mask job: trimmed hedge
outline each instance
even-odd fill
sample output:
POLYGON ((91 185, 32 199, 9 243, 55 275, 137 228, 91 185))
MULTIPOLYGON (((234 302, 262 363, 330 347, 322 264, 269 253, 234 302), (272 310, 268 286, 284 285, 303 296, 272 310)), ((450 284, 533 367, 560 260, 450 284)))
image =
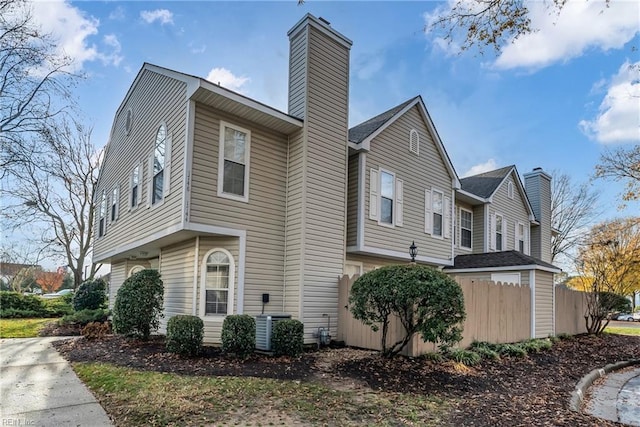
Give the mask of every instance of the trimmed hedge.
POLYGON ((109 309, 97 309, 93 310, 85 309, 65 316, 58 322, 62 325, 74 325, 85 326, 91 323, 97 322, 99 323, 106 322, 110 313, 109 309))
POLYGON ((303 323, 298 320, 293 319, 289 320, 282 320, 275 323, 273 327, 271 345, 276 356, 284 355, 294 357, 296 357, 302 354, 304 350, 304 328, 303 323))
POLYGON ((221 339, 222 341, 222 348, 225 353, 231 353, 240 358, 246 358, 253 353, 255 349, 256 327, 255 319, 251 316, 245 314, 241 315, 228 315, 223 322, 221 339))
POLYGON ((76 311, 87 309, 93 310, 101 308, 106 308, 106 303, 107 299, 106 290, 107 286, 105 281, 101 279, 97 279, 95 280, 89 280, 82 283, 78 288, 73 297, 73 306, 76 311))
POLYGON ((64 298, 46 299, 36 295, 26 295, 16 292, 1 291, 0 294, 0 318, 38 318, 61 317, 73 312, 72 307, 66 302, 64 298))
POLYGON ((164 288, 158 271, 150 269, 145 269, 126 279, 117 293, 113 311, 113 328, 115 333, 135 338, 148 339, 152 331, 156 331, 159 326, 159 318, 163 316, 162 312, 164 288))
POLYGON ((168 351, 186 356, 195 356, 200 353, 202 346, 204 331, 204 323, 200 317, 189 315, 178 315, 171 318, 168 322, 167 328, 166 347, 168 351))

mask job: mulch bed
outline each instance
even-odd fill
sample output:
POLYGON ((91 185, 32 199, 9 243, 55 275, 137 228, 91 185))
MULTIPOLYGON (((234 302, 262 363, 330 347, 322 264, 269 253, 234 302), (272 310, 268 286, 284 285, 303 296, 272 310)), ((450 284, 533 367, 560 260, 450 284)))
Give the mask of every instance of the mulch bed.
POLYGON ((101 340, 72 339, 56 342, 56 348, 71 362, 104 362, 135 369, 191 375, 241 376, 310 381, 327 379, 332 386, 339 382, 361 384, 368 388, 390 392, 416 393, 439 397, 455 402, 449 421, 449 425, 478 426, 537 426, 546 425, 579 426, 613 426, 617 424, 570 411, 567 404, 576 383, 591 370, 618 361, 640 358, 640 337, 606 335, 602 337, 579 336, 556 343, 553 349, 521 358, 506 358, 496 361, 483 361, 480 365, 466 369, 450 363, 436 363, 420 358, 397 357, 390 360, 381 358, 374 352, 350 349, 330 349, 307 353, 299 359, 279 358, 255 355, 243 362, 227 357, 214 348, 207 348, 201 357, 185 358, 166 352, 162 337, 147 342, 127 340, 116 336, 109 336, 101 340))

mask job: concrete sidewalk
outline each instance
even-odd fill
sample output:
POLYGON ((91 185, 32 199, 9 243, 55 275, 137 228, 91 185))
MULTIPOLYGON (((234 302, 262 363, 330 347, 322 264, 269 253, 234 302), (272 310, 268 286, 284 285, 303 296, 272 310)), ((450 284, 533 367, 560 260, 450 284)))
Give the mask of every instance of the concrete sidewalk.
POLYGON ((0 339, 0 426, 109 426, 113 425, 105 412, 85 385, 81 382, 65 359, 51 346, 51 342, 61 338, 29 338, 25 339, 0 339))
POLYGON ((632 426, 640 426, 640 368, 636 367, 630 367, 617 372, 611 372, 591 386, 589 391, 591 396, 584 408, 585 412, 596 417, 625 424, 632 426))

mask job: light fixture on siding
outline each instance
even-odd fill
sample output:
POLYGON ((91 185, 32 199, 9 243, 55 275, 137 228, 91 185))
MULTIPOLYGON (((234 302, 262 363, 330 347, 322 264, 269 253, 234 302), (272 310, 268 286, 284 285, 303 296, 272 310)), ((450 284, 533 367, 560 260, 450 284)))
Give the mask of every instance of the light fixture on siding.
POLYGON ((415 263, 415 259, 417 255, 418 252, 417 247, 415 244, 415 241, 412 241, 412 243, 409 248, 409 253, 411 257, 411 262, 414 263, 415 263))

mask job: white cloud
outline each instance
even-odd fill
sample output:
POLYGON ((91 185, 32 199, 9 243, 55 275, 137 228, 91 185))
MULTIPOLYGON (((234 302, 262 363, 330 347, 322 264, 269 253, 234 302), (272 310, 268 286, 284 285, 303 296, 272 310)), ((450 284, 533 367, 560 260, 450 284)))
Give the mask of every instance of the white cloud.
POLYGON ((115 66, 119 65, 123 58, 120 54, 122 49, 119 41, 116 35, 112 34, 108 34, 103 37, 103 43, 107 46, 111 48, 111 53, 100 53, 99 56, 103 63, 108 64, 112 64, 115 66))
POLYGON ((85 62, 95 60, 100 56, 96 45, 88 43, 89 37, 98 34, 99 20, 85 14, 65 1, 31 2, 34 22, 40 25, 43 32, 51 34, 57 41, 57 54, 71 58, 74 62, 67 71, 76 72, 82 69, 85 62))
POLYGON ((242 87, 252 79, 242 76, 243 77, 236 76, 230 71, 224 68, 213 68, 209 73, 205 79, 217 84, 219 84, 224 87, 231 90, 236 91, 240 93, 245 93, 242 87))
POLYGON ((111 20, 121 21, 125 19, 125 11, 123 7, 122 6, 118 6, 110 13, 108 18, 111 20))
POLYGON ((598 115, 593 120, 583 120, 578 124, 582 131, 591 138, 601 143, 614 143, 629 142, 640 143, 640 61, 632 64, 627 61, 621 66, 616 75, 612 77, 608 85, 606 94, 599 107, 598 115))
POLYGON ((358 78, 362 80, 368 80, 379 71, 382 69, 385 63, 384 57, 382 52, 371 54, 362 58, 354 64, 355 71, 358 78))
POLYGON ((196 45, 195 42, 190 42, 188 45, 189 48, 191 53, 196 54, 200 54, 205 52, 206 50, 206 44, 196 45))
POLYGON ((140 12, 140 17, 146 22, 150 24, 156 22, 154 21, 159 21, 161 25, 168 24, 173 24, 173 13, 166 9, 158 9, 154 10, 148 10, 140 12))
POLYGON ((604 51, 621 48, 639 32, 638 19, 640 12, 640 3, 633 1, 612 1, 607 4, 601 0, 568 1, 558 14, 546 8, 546 2, 528 2, 532 27, 539 31, 522 36, 504 47, 494 65, 499 69, 524 68, 536 69, 545 67, 557 62, 563 62, 581 56, 586 50, 594 48, 604 51))
POLYGON ((460 177, 466 177, 471 176, 490 171, 497 169, 497 165, 495 160, 492 158, 484 163, 477 164, 473 166, 465 173, 460 177))

